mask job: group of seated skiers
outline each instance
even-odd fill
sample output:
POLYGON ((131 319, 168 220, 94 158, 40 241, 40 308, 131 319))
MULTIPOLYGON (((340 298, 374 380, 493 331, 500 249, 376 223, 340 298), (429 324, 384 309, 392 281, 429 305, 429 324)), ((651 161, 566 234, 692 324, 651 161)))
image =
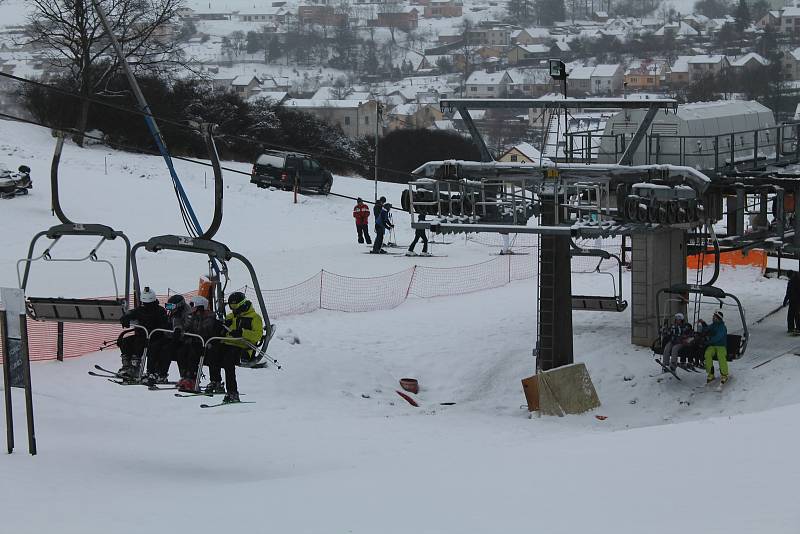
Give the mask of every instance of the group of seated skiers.
POLYGON ((701 358, 707 375, 707 382, 712 382, 715 377, 713 363, 713 357, 718 358, 721 383, 727 382, 729 375, 727 361, 727 330, 724 320, 724 316, 722 310, 716 310, 713 315, 712 323, 708 324, 702 319, 698 321, 696 330, 686 321, 683 313, 675 313, 672 324, 665 324, 660 334, 660 339, 663 358, 662 365, 674 372, 681 362, 683 367, 701 367, 701 358))
POLYGON ((236 291, 227 298, 227 305, 231 310, 221 322, 211 310, 207 298, 199 295, 192 296, 188 302, 181 293, 171 296, 163 308, 154 293, 148 286, 140 295, 140 306, 126 313, 120 321, 126 330, 133 324, 143 327, 124 331, 117 340, 121 352, 122 366, 118 374, 131 382, 139 377, 142 354, 147 347, 147 364, 143 382, 150 385, 167 383, 170 363, 176 360, 181 377, 176 386, 180 391, 195 391, 198 369, 205 342, 214 337, 226 338, 209 344, 205 353, 204 364, 209 366, 210 381, 203 391, 210 394, 226 393, 223 402, 239 402, 239 396, 236 378, 236 365, 249 365, 257 358, 255 349, 262 337, 263 321, 244 294, 236 291), (221 369, 225 369, 225 384, 222 383, 221 369), (170 332, 153 332, 157 329, 167 330, 170 332))

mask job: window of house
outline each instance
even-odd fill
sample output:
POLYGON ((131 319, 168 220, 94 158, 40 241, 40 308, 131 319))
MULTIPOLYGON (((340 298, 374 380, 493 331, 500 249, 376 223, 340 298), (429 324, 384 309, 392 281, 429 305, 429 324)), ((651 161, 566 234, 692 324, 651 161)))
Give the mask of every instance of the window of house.
POLYGON ((345 125, 350 125, 350 117, 345 115, 344 120, 345 125))
POLYGON ((365 125, 369 125, 369 117, 368 115, 364 117, 364 123, 365 125))
POLYGON ((510 158, 512 162, 516 162, 518 161, 517 156, 516 154, 512 154, 510 157, 510 158))
POLYGON ((477 92, 477 87, 475 86, 471 86, 470 89, 471 92, 477 92))
POLYGON ((488 86, 487 89, 487 91, 493 92, 494 91, 494 87, 492 86, 488 86))

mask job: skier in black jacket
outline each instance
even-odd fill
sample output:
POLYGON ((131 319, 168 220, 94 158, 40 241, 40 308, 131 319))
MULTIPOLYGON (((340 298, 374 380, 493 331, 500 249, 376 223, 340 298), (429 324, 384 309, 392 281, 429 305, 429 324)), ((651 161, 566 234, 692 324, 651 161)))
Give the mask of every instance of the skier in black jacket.
MULTIPOLYGON (((127 329, 134 323, 147 329, 147 333, 141 329, 136 328, 121 333, 118 339, 118 343, 121 353, 122 366, 118 373, 129 380, 138 376, 141 359, 148 342, 147 334, 157 328, 169 328, 166 310, 159 304, 155 292, 146 286, 140 297, 141 305, 122 316, 120 320, 123 327, 127 329)), ((164 345, 156 337, 148 348, 148 354, 158 360, 158 353, 164 345)))
POLYGON ((797 316, 800 314, 800 272, 794 272, 790 275, 783 304, 788 305, 787 316, 787 331, 791 334, 800 332, 800 317, 797 316))

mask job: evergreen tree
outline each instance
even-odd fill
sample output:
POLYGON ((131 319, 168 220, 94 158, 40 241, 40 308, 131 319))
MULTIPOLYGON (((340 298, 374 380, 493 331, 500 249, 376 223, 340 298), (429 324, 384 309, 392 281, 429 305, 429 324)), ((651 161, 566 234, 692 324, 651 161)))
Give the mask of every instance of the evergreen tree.
POLYGON ((537 0, 536 7, 538 23, 544 26, 549 26, 558 21, 564 21, 566 17, 564 0, 537 0))
POLYGON ((737 31, 741 33, 749 26, 752 20, 749 7, 746 0, 739 0, 735 13, 735 23, 737 31))

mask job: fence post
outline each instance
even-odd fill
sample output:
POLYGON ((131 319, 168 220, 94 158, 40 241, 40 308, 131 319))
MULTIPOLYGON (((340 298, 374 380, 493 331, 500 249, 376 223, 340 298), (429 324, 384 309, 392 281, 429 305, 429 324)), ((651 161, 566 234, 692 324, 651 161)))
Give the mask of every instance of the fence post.
POLYGON ((407 290, 405 296, 404 300, 408 300, 407 299, 410 293, 410 291, 414 281, 417 267, 416 263, 415 265, 412 266, 412 273, 407 290))
POLYGON ((319 302, 318 309, 323 309, 322 295, 323 289, 323 279, 325 271, 322 269, 319 274, 320 278, 319 289, 319 302))
POLYGON ((57 352, 56 357, 58 361, 63 361, 64 357, 64 323, 59 321, 57 324, 57 352))

